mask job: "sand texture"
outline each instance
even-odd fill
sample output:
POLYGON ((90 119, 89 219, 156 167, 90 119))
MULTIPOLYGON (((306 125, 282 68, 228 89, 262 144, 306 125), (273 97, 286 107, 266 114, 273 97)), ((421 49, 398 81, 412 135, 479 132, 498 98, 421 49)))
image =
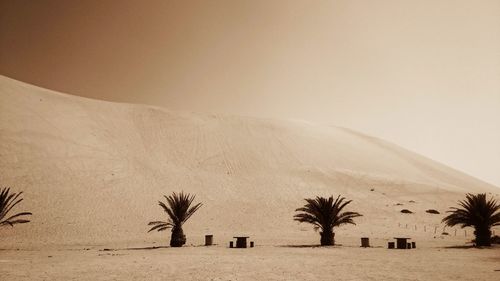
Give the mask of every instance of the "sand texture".
POLYGON ((275 120, 169 111, 158 107, 97 101, 50 91, 0 76, 0 184, 24 192, 24 200, 16 211, 33 211, 32 223, 0 229, 0 273, 6 273, 10 280, 124 280, 172 280, 161 278, 170 275, 172 279, 229 280, 332 280, 331 276, 342 280, 493 280, 500 275, 493 266, 500 261, 498 248, 486 250, 445 248, 454 245, 462 246, 471 238, 472 230, 444 229, 440 222, 443 213, 467 192, 486 192, 497 198, 500 189, 393 144, 346 129, 297 121, 275 120), (336 238, 343 246, 325 249, 319 248, 279 247, 285 245, 319 244, 319 236, 309 225, 300 225, 292 220, 295 209, 303 204, 302 199, 318 195, 327 196, 341 194, 354 201, 348 207, 363 214, 355 226, 339 227, 336 238), (204 205, 185 226, 189 247, 181 249, 98 251, 105 248, 120 249, 168 244, 169 232, 147 234, 149 220, 166 219, 157 202, 165 194, 181 190, 195 194, 204 205), (388 239, 399 235, 410 236, 427 245, 414 250, 412 254, 391 252, 384 248, 388 239), (227 242, 237 234, 248 234, 260 246, 243 252, 226 249, 227 242), (213 234, 220 245, 210 248, 194 247, 203 244, 204 234, 213 234), (359 249, 359 237, 368 236, 381 248, 359 249), (480 279, 473 278, 475 270, 485 270, 480 279), (426 209, 437 209, 442 215, 427 214, 426 209), (402 208, 410 209, 414 214, 400 214, 402 208), (440 235, 444 230, 451 235, 440 235))

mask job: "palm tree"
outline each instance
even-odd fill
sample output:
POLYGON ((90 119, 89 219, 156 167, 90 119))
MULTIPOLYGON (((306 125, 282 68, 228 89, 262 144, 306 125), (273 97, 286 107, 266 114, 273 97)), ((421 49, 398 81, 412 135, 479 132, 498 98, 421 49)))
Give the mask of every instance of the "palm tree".
POLYGON ((183 232, 182 225, 202 206, 202 202, 191 207, 196 195, 184 194, 182 191, 178 194, 174 192, 169 196, 164 196, 167 202, 168 206, 159 200, 159 204, 168 215, 168 221, 152 221, 147 225, 153 226, 148 232, 155 231, 153 230, 161 231, 172 228, 170 244, 171 247, 180 247, 185 244, 186 238, 183 232))
POLYGON ((468 193, 466 196, 466 200, 457 202, 462 208, 451 207, 447 212, 451 214, 443 218, 442 222, 446 223, 446 225, 451 227, 459 224, 462 228, 467 227, 474 227, 475 240, 476 246, 491 246, 491 227, 500 225, 500 205, 493 198, 487 201, 486 194, 476 194, 476 195, 468 193))
POLYGON ((28 223, 30 221, 26 219, 21 219, 22 216, 33 215, 29 212, 24 212, 18 213, 9 217, 7 215, 13 208, 23 200, 22 198, 19 198, 23 192, 9 194, 11 189, 6 187, 1 190, 0 195, 0 227, 9 225, 13 227, 16 224, 28 223))
POLYGON ((353 200, 344 201, 345 198, 339 195, 335 201, 332 195, 330 198, 319 197, 319 196, 314 199, 304 199, 307 203, 302 207, 295 210, 300 213, 294 215, 294 220, 307 223, 314 225, 315 230, 320 230, 321 240, 321 246, 334 245, 334 235, 333 228, 345 224, 355 224, 352 218, 363 216, 356 212, 341 212, 345 206, 349 204, 353 200))

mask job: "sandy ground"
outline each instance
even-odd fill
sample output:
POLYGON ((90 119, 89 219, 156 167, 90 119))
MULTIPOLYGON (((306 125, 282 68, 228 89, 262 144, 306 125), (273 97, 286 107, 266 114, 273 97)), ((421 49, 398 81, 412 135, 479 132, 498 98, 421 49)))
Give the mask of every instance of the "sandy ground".
POLYGON ((417 249, 405 250, 389 250, 382 246, 382 241, 372 241, 373 248, 360 248, 351 240, 341 246, 329 247, 315 247, 295 245, 263 245, 247 249, 229 249, 225 244, 208 247, 200 246, 189 246, 180 248, 136 249, 119 249, 108 251, 97 248, 82 248, 51 250, 0 250, 0 275, 3 280, 500 280, 500 246, 487 249, 478 249, 461 246, 454 247, 460 241, 437 241, 419 242, 417 249))

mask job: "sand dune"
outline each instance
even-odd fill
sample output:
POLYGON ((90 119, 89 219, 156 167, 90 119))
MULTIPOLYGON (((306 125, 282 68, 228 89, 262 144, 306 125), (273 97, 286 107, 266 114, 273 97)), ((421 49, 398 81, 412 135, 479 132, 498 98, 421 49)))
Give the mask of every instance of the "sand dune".
POLYGON ((262 244, 278 241, 286 243, 300 237, 315 242, 319 239, 308 226, 298 224, 292 220, 294 209, 300 206, 302 198, 317 195, 341 194, 354 200, 350 207, 366 215, 358 220, 358 225, 339 229, 340 235, 347 237, 389 237, 409 230, 400 228, 397 224, 438 225, 441 217, 424 213, 429 208, 444 211, 466 192, 489 192, 498 197, 498 188, 387 142, 346 129, 294 121, 261 119, 170 111, 157 107, 97 101, 54 92, 0 76, 0 184, 25 192, 25 200, 18 210, 33 211, 32 223, 2 230, 0 246, 34 248, 68 245, 84 245, 137 244, 168 240, 169 232, 146 234, 148 221, 163 218, 163 213, 156 203, 162 195, 181 190, 195 194, 205 204, 186 226, 188 243, 199 243, 205 233, 215 234, 216 238, 242 233, 250 234, 262 244), (405 215, 398 212, 403 207, 413 210, 415 215, 405 215))

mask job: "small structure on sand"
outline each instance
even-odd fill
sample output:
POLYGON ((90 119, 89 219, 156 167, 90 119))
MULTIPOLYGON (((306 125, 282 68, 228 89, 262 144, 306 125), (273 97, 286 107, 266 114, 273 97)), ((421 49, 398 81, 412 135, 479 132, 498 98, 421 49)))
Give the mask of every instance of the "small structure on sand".
MULTIPOLYGON (((235 236, 237 237, 232 237, 236 239, 236 248, 247 248, 247 241, 249 237, 247 236, 235 236)), ((234 244, 233 241, 230 241, 230 248, 233 248, 234 244)), ((250 241, 250 247, 254 247, 254 242, 252 241, 250 241)))
POLYGON ((370 247, 369 240, 369 238, 367 237, 362 237, 361 240, 361 247, 370 247))
POLYGON ((412 247, 411 243, 406 242, 412 238, 404 237, 397 237, 393 238, 396 239, 396 248, 399 249, 411 249, 412 247))
POLYGON ((213 245, 213 235, 205 235, 205 246, 209 246, 213 245))

